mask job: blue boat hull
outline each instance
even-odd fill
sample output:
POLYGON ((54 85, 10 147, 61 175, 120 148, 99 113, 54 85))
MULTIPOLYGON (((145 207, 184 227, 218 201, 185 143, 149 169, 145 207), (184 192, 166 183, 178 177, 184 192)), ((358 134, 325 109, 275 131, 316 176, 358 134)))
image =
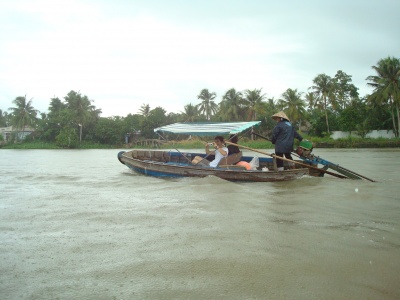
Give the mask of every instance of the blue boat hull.
MULTIPOLYGON (((165 152, 166 151, 140 151, 140 155, 138 156, 139 151, 133 150, 127 152, 121 151, 118 155, 119 161, 134 171, 144 175, 158 177, 170 177, 174 178, 185 177, 198 177, 215 176, 226 180, 235 181, 258 182, 268 182, 292 180, 309 174, 308 168, 288 170, 278 172, 258 170, 247 170, 233 166, 219 167, 215 168, 189 164, 190 158, 201 154, 193 153, 165 152), (182 157, 186 157, 184 162, 180 161, 182 157)), ((251 157, 243 157, 242 161, 251 161, 251 157)))

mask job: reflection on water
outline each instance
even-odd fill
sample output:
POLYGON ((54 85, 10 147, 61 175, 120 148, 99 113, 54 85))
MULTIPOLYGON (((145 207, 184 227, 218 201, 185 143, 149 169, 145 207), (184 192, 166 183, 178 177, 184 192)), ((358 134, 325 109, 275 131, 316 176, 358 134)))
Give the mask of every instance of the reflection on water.
POLYGON ((270 183, 231 183, 215 177, 165 180, 134 174, 117 160, 117 150, 56 151, 52 150, 1 150, 0 209, 0 288, 2 299, 69 299, 73 298, 96 299, 374 299, 400 299, 398 272, 400 268, 399 203, 399 149, 342 150, 316 149, 322 157, 378 181, 374 183, 365 181, 343 180, 334 177, 316 178, 305 177, 295 181, 270 183))

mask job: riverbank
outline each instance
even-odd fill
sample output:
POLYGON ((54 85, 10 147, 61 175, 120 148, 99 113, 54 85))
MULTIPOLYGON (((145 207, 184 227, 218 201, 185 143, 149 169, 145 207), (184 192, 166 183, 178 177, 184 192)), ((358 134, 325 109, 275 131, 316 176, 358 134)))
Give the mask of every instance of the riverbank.
MULTIPOLYGON (((368 138, 364 139, 358 138, 350 138, 334 140, 332 139, 313 138, 307 137, 313 144, 315 148, 400 148, 400 138, 392 139, 385 139, 381 138, 377 139, 368 138)), ((0 146, 0 149, 62 149, 54 143, 36 142, 24 142, 22 143, 7 144, 0 146)), ((192 140, 172 141, 163 144, 158 148, 163 149, 179 148, 180 149, 194 149, 203 148, 205 143, 203 140, 193 139, 192 140)), ((109 149, 132 148, 143 148, 142 145, 127 144, 111 145, 99 144, 84 142, 75 149, 109 149)), ((274 145, 270 142, 262 139, 254 140, 243 138, 238 142, 242 145, 254 149, 273 149, 274 145)), ((295 148, 298 143, 297 139, 295 142, 295 148)))

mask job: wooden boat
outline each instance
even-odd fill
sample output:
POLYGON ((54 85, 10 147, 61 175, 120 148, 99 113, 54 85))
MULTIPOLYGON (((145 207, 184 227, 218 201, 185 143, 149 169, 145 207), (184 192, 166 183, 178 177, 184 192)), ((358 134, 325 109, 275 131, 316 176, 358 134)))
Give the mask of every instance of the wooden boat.
MULTIPOLYGON (((212 175, 226 180, 237 181, 267 182, 292 180, 307 175, 321 177, 327 174, 340 178, 365 179, 372 181, 371 179, 312 155, 312 143, 306 140, 300 148, 301 152, 298 156, 300 160, 294 161, 258 150, 239 145, 239 147, 270 156, 271 157, 257 157, 257 164, 253 164, 249 167, 255 156, 242 156, 242 153, 231 155, 221 160, 217 168, 192 164, 192 159, 196 156, 200 156, 206 159, 206 154, 175 151, 147 150, 141 150, 121 151, 118 155, 119 161, 131 169, 141 174, 160 177, 203 177, 212 175), (285 170, 278 171, 276 165, 276 159, 284 160, 285 170), (334 173, 327 170, 329 167, 341 174, 334 173), (318 164, 322 164, 324 168, 318 168, 318 164), (246 168, 240 165, 247 164, 246 168)), ((250 122, 214 123, 210 122, 198 123, 177 123, 157 128, 153 130, 162 137, 161 133, 168 135, 172 134, 205 136, 213 139, 218 135, 224 136, 241 133, 246 130, 253 132, 253 127, 258 126, 261 121, 250 122)), ((225 143, 236 145, 230 142, 225 143)))
MULTIPOLYGON (((202 153, 191 153, 176 151, 146 150, 132 150, 127 152, 121 151, 118 155, 119 161, 131 169, 137 172, 145 175, 161 177, 204 177, 213 175, 226 180, 235 181, 267 182, 292 180, 311 173, 308 168, 290 169, 282 171, 274 171, 273 163, 273 159, 263 157, 259 158, 258 166, 249 170, 244 167, 236 165, 239 161, 250 163, 253 157, 245 157, 240 153, 235 155, 231 155, 221 161, 217 168, 199 165, 195 165, 191 163, 192 159, 196 156, 207 157, 202 153)), ((254 122, 242 122, 220 123, 205 122, 201 123, 177 123, 154 129, 157 134, 173 134, 203 136, 209 137, 213 140, 216 135, 223 135, 237 134, 246 130, 252 130, 253 126, 258 126, 261 122, 258 121, 254 122)))
MULTIPOLYGON (((290 169, 282 171, 266 171, 267 167, 273 164, 272 159, 266 158, 259 158, 259 167, 255 170, 248 170, 244 167, 242 167, 232 164, 221 164, 215 168, 206 166, 194 165, 189 162, 196 156, 205 156, 205 154, 197 153, 192 153, 173 151, 149 150, 132 150, 127 152, 123 151, 118 153, 118 157, 119 161, 131 169, 141 174, 158 177, 204 177, 213 175, 226 180, 233 181, 264 182, 285 181, 295 179, 305 175, 309 175, 309 168, 294 169, 290 169)), ((252 157, 241 156, 240 161, 250 162, 252 157)))

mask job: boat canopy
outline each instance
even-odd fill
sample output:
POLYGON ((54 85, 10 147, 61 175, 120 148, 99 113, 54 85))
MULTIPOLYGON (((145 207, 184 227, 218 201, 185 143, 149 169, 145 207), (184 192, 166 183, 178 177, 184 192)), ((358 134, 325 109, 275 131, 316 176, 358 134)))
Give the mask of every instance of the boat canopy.
POLYGON ((169 125, 160 127, 154 129, 154 132, 159 133, 185 134, 199 136, 212 136, 219 135, 236 134, 241 132, 254 126, 257 126, 261 124, 261 121, 255 121, 251 122, 230 122, 226 123, 220 122, 204 122, 182 123, 176 123, 169 125))

